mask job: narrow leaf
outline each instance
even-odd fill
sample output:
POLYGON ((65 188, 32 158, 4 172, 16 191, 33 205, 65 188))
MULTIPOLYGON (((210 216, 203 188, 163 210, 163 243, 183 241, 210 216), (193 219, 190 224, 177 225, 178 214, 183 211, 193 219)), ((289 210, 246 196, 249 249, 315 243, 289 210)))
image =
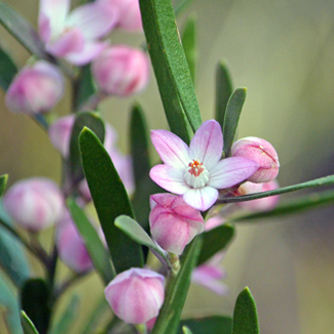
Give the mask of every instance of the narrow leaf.
POLYGON ((170 277, 168 284, 166 288, 165 300, 151 334, 173 334, 177 333, 181 314, 187 294, 190 283, 191 275, 193 269, 196 264, 200 250, 202 241, 201 236, 197 236, 187 247, 181 258, 181 267, 179 272, 176 277, 170 277))
POLYGON ((0 176, 0 197, 2 196, 6 188, 8 180, 8 174, 3 174, 5 175, 0 176))
POLYGON ((248 287, 246 287, 238 296, 234 310, 233 317, 233 325, 232 334, 259 334, 259 329, 258 318, 257 314, 256 305, 252 295, 248 287))
POLYGON ((14 10, 8 6, 2 1, 0 1, 0 23, 31 53, 42 59, 51 60, 50 56, 45 53, 43 43, 40 38, 38 34, 34 29, 29 22, 18 13, 14 10))
POLYGON ((17 287, 21 287, 25 281, 29 278, 30 274, 29 263, 25 252, 22 244, 17 233, 13 227, 13 223, 10 218, 4 210, 2 203, 1 201, 0 204, 0 264, 2 268, 17 287), (14 234, 11 232, 13 230, 14 234))
POLYGON ((82 130, 85 126, 91 129, 97 136, 101 142, 104 142, 105 131, 104 122, 96 112, 81 112, 76 115, 76 118, 72 130, 70 142, 70 154, 69 159, 67 163, 69 172, 69 177, 74 186, 75 185, 82 180, 84 176, 82 168, 79 147, 79 135, 82 130))
POLYGON ((278 218, 287 215, 299 213, 303 211, 309 210, 318 207, 334 203, 334 190, 329 190, 323 192, 307 195, 297 199, 293 199, 289 201, 281 203, 275 208, 270 211, 258 212, 239 217, 232 219, 233 222, 250 221, 265 219, 278 218))
POLYGON ((22 309, 21 314, 21 322, 24 334, 39 334, 35 326, 27 314, 22 309))
POLYGON ((136 217, 141 226, 147 229, 148 227, 148 217, 150 210, 149 199, 152 194, 160 191, 160 188, 149 178, 149 172, 151 167, 149 153, 149 144, 147 136, 148 130, 143 111, 140 105, 136 104, 132 109, 130 124, 130 135, 131 153, 136 189, 132 202, 136 217))
POLYGON ((83 167, 94 203, 108 246, 110 253, 117 274, 132 267, 142 267, 142 256, 141 247, 121 232, 114 224, 114 220, 120 215, 124 214, 134 218, 132 207, 123 184, 112 162, 110 157, 97 137, 90 129, 84 128, 81 133, 79 138, 82 163, 83 167))
POLYGON ((216 202, 216 204, 223 203, 233 203, 247 201, 267 197, 291 192, 315 187, 333 185, 334 183, 334 175, 330 175, 328 176, 319 178, 309 181, 297 184, 268 191, 258 193, 239 196, 233 197, 226 197, 216 202))
POLYGON ((146 232, 141 226, 141 225, 131 218, 122 214, 121 216, 117 217, 115 221, 115 225, 129 237, 133 240, 142 245, 148 247, 155 252, 171 267, 170 263, 164 252, 157 245, 150 237, 146 232))
POLYGON ((141 11, 144 29, 148 47, 159 88, 160 94, 164 105, 165 111, 171 130, 187 142, 189 142, 189 136, 187 128, 187 123, 184 119, 183 110, 194 132, 200 126, 202 122, 194 87, 176 24, 174 11, 169 0, 140 0, 141 11), (182 108, 180 107, 181 102, 182 108))
POLYGON ((21 291, 21 307, 26 313, 34 324, 39 332, 46 333, 49 325, 51 312, 49 304, 49 290, 44 280, 40 279, 31 279, 26 281, 21 291))
POLYGON ((7 283, 4 279, 2 275, 0 275, 0 316, 4 321, 6 325, 7 333, 19 334, 23 334, 23 333, 20 321, 20 314, 18 302, 15 294, 9 287, 7 283))
POLYGON ((112 280, 116 273, 112 267, 110 261, 110 256, 96 230, 88 219, 84 212, 76 203, 72 198, 67 200, 67 205, 70 211, 73 220, 77 227, 80 234, 83 239, 86 246, 88 252, 93 263, 95 268, 106 285, 112 280))
POLYGON ((233 86, 230 74, 226 64, 223 60, 216 66, 216 99, 215 108, 216 106, 215 114, 215 118, 220 124, 222 129, 224 129, 224 123, 225 113, 228 101, 233 91, 233 86))
POLYGON ((213 316, 209 317, 195 319, 191 319, 181 320, 178 333, 181 334, 181 326, 186 326, 196 334, 231 334, 232 330, 232 318, 225 316, 213 316))
POLYGON ((184 326, 182 328, 183 333, 186 334, 194 334, 192 332, 188 327, 184 326))
POLYGON ((213 229, 203 234, 203 243, 200 255, 199 256, 197 266, 205 262, 218 252, 224 250, 234 237, 235 230, 233 226, 229 224, 224 224, 213 229))
POLYGON ((82 107, 89 99, 91 97, 97 92, 97 90, 91 71, 90 65, 85 65, 87 66, 82 67, 78 80, 77 85, 77 97, 76 106, 79 111, 82 107))
POLYGON ((10 55, 0 46, 0 87, 5 91, 7 90, 11 83, 18 70, 10 55))
POLYGON ((190 72, 193 83, 195 84, 196 71, 197 55, 198 57, 197 51, 196 28, 196 19, 194 16, 190 16, 187 20, 185 24, 185 27, 182 36, 182 42, 186 58, 190 72))
POLYGON ((238 88, 233 92, 228 101, 225 112, 223 126, 224 148, 224 152, 225 156, 228 156, 235 137, 242 108, 246 98, 246 94, 247 88, 238 88))
POLYGON ((71 333, 70 329, 72 325, 78 314, 79 300, 79 296, 75 294, 71 297, 71 298, 68 304, 60 318, 55 324, 49 333, 54 334, 58 334, 71 333))

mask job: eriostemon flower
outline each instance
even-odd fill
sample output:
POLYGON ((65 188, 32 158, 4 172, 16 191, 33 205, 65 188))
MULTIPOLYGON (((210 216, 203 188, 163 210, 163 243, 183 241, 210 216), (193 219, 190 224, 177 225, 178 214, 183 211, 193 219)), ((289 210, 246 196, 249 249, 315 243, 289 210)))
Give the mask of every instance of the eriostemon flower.
POLYGON ((45 45, 46 51, 56 57, 65 59, 72 64, 80 66, 88 63, 94 59, 106 46, 106 44, 97 40, 106 34, 117 23, 118 17, 118 13, 116 8, 105 5, 99 2, 90 3, 77 7, 70 14, 70 0, 40 0, 39 25, 39 33, 45 45))
POLYGON ((153 181, 166 190, 179 195, 183 195, 183 198, 186 203, 199 210, 205 211, 213 205, 218 197, 218 189, 227 189, 245 180, 249 177, 258 169, 259 165, 255 162, 245 158, 239 157, 233 157, 220 160, 222 155, 223 147, 223 137, 220 125, 214 120, 208 120, 199 127, 191 141, 189 147, 176 135, 166 130, 153 130, 151 133, 151 139, 161 159, 165 163, 153 167, 150 172, 150 176, 153 181))

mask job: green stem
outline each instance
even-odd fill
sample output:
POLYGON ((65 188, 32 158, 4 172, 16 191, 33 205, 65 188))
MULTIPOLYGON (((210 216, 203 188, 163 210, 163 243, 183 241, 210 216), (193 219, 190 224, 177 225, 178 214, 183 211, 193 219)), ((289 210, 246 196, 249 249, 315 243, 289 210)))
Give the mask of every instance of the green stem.
POLYGON ((281 188, 269 191, 258 193, 232 197, 227 197, 219 199, 215 204, 232 203, 247 201, 278 195, 299 190, 311 188, 315 187, 333 185, 334 183, 334 175, 330 175, 325 177, 324 177, 302 183, 281 188))

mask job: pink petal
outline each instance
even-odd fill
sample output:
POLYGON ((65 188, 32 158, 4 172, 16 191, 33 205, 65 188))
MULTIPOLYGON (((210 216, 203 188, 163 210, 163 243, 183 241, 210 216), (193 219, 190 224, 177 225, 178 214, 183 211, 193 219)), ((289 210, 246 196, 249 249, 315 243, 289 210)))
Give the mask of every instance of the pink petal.
POLYGON ((70 0, 40 0, 39 23, 39 31, 43 40, 46 42, 45 38, 51 33, 52 36, 58 35, 63 31, 64 27, 64 22, 67 15, 69 11, 70 5, 70 0), (48 35, 45 29, 47 20, 48 20, 49 29, 50 31, 48 35))
POLYGON ((54 42, 46 44, 46 50, 53 55, 57 57, 65 57, 69 54, 75 52, 79 52, 81 53, 84 47, 84 42, 85 44, 84 38, 82 34, 79 29, 74 28, 67 31, 62 34, 60 38, 56 39, 54 42))
POLYGON ((253 174, 257 170, 259 166, 256 162, 240 157, 233 157, 224 159, 217 164, 210 172, 210 179, 208 185, 209 185, 218 189, 223 189, 228 188, 237 184, 245 180, 253 174))
POLYGON ((187 153, 188 147, 178 136, 166 130, 152 130, 151 133, 151 138, 152 142, 156 149, 162 161, 166 164, 173 167, 178 168, 185 167, 189 165, 190 160, 187 153))
POLYGON ((208 170, 215 165, 220 159, 222 154, 223 146, 223 137, 221 128, 218 122, 214 120, 208 120, 202 124, 196 132, 194 136, 191 141, 189 149, 189 157, 192 159, 197 159, 204 164, 204 165, 208 170))
POLYGON ((216 201, 218 197, 218 190, 212 187, 208 186, 205 187, 196 189, 188 189, 188 190, 183 196, 184 201, 191 206, 199 210, 204 211, 205 211, 211 207, 216 201))
POLYGON ((76 27, 81 30, 82 34, 88 39, 94 39, 99 38, 106 34, 117 22, 118 18, 118 14, 115 7, 114 8, 97 3, 90 3, 85 5, 80 6, 73 10, 66 21, 66 25, 70 27, 76 27))
POLYGON ((78 52, 74 52, 66 56, 65 59, 69 62, 75 65, 80 66, 86 65, 99 55, 107 46, 107 44, 102 42, 86 42, 82 51, 78 52))
POLYGON ((189 189, 184 180, 183 175, 184 169, 177 169, 167 165, 155 165, 150 171, 150 175, 151 179, 161 187, 170 192, 181 195, 188 191, 189 189))

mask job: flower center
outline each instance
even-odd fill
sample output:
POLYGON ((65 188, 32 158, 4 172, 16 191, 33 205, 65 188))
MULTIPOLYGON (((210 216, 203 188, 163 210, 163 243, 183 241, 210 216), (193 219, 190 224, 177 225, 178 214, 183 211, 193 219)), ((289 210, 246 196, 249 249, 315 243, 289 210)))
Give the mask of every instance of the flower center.
POLYGON ((186 170, 184 174, 184 179, 187 184, 191 187, 196 189, 204 187, 208 182, 209 180, 209 173, 203 164, 203 163, 195 159, 193 161, 188 164, 188 168, 186 170))

